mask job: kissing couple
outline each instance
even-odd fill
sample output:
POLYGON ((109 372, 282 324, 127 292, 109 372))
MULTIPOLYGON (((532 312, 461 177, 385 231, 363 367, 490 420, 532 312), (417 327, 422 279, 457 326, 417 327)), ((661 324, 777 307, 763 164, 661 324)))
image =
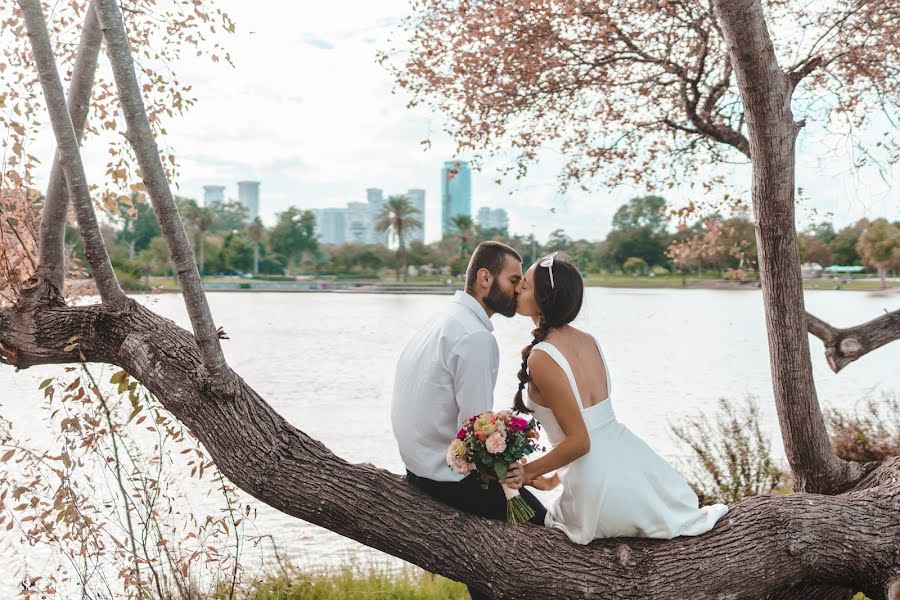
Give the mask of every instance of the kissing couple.
MULTIPOLYGON (((617 419, 612 406, 609 368, 596 337, 571 325, 581 310, 585 286, 579 270, 565 255, 555 252, 534 263, 523 273, 522 258, 515 249, 493 240, 478 245, 468 264, 465 287, 412 336, 404 348, 396 368, 391 409, 392 426, 409 482, 433 497, 463 511, 498 520, 506 520, 507 501, 501 485, 517 489, 535 514, 530 523, 562 530, 573 543, 586 544, 597 538, 626 537, 669 538, 698 535, 710 530, 729 508, 722 504, 698 507, 698 498, 686 481, 661 457, 617 419), (510 395, 513 410, 533 415, 542 426, 552 448, 537 460, 513 464, 503 481, 491 481, 485 490, 478 474, 460 475, 447 466, 447 449, 466 419, 493 409, 500 354, 491 319, 496 313, 510 318, 518 314, 534 321, 533 340, 523 349, 518 390, 510 395), (546 491, 561 486, 561 492, 547 508, 523 485, 546 491)), ((472 598, 484 597, 471 588, 472 598)))

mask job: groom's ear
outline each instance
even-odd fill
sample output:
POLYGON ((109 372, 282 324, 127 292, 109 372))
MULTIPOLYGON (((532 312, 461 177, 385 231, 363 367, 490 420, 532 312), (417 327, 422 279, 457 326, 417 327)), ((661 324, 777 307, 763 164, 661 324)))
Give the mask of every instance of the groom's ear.
POLYGON ((478 270, 476 276, 476 281, 482 289, 482 291, 489 290, 492 284, 493 279, 493 275, 489 269, 483 267, 478 270))

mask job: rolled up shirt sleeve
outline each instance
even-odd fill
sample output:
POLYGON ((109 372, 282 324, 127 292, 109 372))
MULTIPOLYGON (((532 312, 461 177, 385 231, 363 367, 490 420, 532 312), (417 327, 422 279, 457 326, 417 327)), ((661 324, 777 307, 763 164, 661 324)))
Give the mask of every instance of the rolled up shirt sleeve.
POLYGON ((461 426, 464 420, 473 415, 492 410, 494 399, 494 393, 499 367, 499 348, 494 335, 488 330, 470 333, 456 343, 451 351, 448 363, 452 376, 455 397, 459 412, 456 426, 461 426))

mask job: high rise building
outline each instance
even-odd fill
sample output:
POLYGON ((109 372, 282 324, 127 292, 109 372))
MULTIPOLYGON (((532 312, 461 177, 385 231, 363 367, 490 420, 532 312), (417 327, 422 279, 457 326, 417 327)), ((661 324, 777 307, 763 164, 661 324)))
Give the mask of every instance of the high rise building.
POLYGON ((259 215, 259 190, 260 182, 256 181, 238 181, 238 200, 247 210, 248 216, 248 220, 252 222, 259 215))
POLYGON ((203 207, 211 207, 215 204, 223 205, 225 201, 225 186, 217 185, 206 185, 202 187, 204 192, 203 199, 203 207))
POLYGON ((379 188, 366 188, 366 194, 367 202, 369 206, 371 227, 370 236, 368 243, 378 243, 387 244, 390 232, 379 232, 375 230, 375 226, 379 220, 385 201, 383 190, 379 188))
POLYGON ((343 244, 347 239, 347 226, 346 221, 347 213, 347 209, 339 208, 325 208, 323 209, 313 209, 316 219, 316 233, 321 243, 326 244, 343 244))
POLYGON ((370 203, 364 202, 351 202, 347 204, 345 223, 345 241, 351 243, 367 244, 372 243, 375 236, 370 203))
POLYGON ((443 237, 453 231, 452 220, 456 215, 471 215, 471 169, 466 161, 446 161, 443 166, 441 179, 442 199, 442 226, 441 233, 443 237))
POLYGON ((426 221, 425 204, 425 190, 421 189, 409 189, 405 195, 411 205, 419 210, 418 219, 423 224, 422 228, 410 230, 405 236, 406 241, 410 242, 414 240, 424 241, 425 237, 424 226, 426 221))
POLYGON ((504 209, 492 209, 489 207, 482 207, 479 211, 477 217, 478 224, 484 229, 491 229, 508 230, 509 222, 507 211, 504 209))

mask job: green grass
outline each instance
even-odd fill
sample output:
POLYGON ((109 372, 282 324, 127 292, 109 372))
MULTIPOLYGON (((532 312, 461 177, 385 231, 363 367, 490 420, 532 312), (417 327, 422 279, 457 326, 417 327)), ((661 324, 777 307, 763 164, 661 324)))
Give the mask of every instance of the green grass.
POLYGON ((679 275, 660 275, 653 277, 616 274, 588 274, 585 278, 585 285, 590 286, 613 287, 647 287, 672 288, 691 287, 699 282, 717 281, 718 277, 708 276, 690 276, 684 279, 679 275))
MULTIPOLYGON (((655 277, 641 276, 597 274, 590 274, 585 277, 585 284, 589 286, 612 287, 680 288, 693 288, 716 287, 720 281, 724 290, 732 286, 741 287, 736 282, 723 280, 715 276, 689 276, 683 281, 681 275, 660 275, 655 277)), ((812 279, 802 281, 805 289, 872 291, 880 289, 879 279, 871 279, 853 279, 846 283, 838 280, 826 279, 812 279)), ((431 287, 445 286, 445 281, 427 277, 410 278, 407 282, 398 282, 392 277, 382 277, 379 283, 383 285, 392 285, 431 287)), ((222 282, 251 284, 255 286, 265 286, 266 281, 260 280, 214 277, 206 277, 205 281, 211 283, 222 282)), ((178 283, 172 278, 153 277, 150 281, 150 288, 178 289, 178 283)), ((899 288, 900 283, 888 281, 888 288, 899 288)), ((453 285, 462 287, 462 280, 454 279, 453 285)), ((748 283, 745 289, 751 289, 752 285, 748 283)))
MULTIPOLYGON (((835 289, 846 290, 868 290, 873 291, 881 289, 880 282, 877 278, 871 279, 852 279, 848 284, 837 280, 821 279, 804 280, 804 289, 820 289, 831 290, 835 289)), ((893 281, 886 281, 887 288, 895 288, 900 287, 900 283, 893 281)))
POLYGON ((375 567, 363 569, 347 566, 325 571, 308 572, 292 567, 279 574, 267 576, 251 590, 251 596, 261 600, 367 600, 375 598, 395 600, 469 600, 469 595, 464 585, 412 567, 396 570, 375 567))

